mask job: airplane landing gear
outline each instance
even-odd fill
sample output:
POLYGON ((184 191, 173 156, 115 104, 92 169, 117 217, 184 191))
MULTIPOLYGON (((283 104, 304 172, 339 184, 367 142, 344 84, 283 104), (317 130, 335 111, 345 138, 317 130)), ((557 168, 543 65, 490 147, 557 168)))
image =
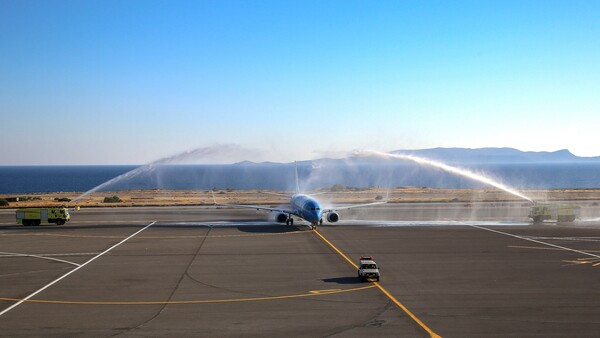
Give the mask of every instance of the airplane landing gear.
POLYGON ((286 220, 286 225, 292 225, 293 227, 294 220, 293 222, 293 218, 288 218, 288 220, 286 220))

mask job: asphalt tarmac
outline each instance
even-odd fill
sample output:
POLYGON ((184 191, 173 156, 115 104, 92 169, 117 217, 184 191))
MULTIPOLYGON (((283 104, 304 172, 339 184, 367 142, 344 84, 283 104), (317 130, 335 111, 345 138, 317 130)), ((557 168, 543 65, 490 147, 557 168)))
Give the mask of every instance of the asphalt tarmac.
POLYGON ((14 224, 14 210, 0 210, 0 327, 2 336, 78 337, 199 336, 291 337, 296 336, 336 337, 372 336, 409 337, 597 337, 600 330, 600 221, 597 208, 583 208, 584 219, 573 224, 528 224, 526 206, 519 203, 471 204, 450 203, 389 205, 342 212, 340 224, 322 226, 315 232, 302 225, 285 226, 266 221, 266 215, 252 211, 195 207, 85 209, 72 213, 72 221, 63 226, 22 227, 14 224), (372 255, 381 267, 381 283, 358 281, 354 264, 361 255, 372 255))

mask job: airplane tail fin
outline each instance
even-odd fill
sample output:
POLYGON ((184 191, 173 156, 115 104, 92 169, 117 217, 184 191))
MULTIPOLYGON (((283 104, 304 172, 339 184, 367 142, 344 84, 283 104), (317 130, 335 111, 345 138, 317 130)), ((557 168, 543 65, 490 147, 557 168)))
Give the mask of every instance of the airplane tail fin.
POLYGON ((295 193, 298 194, 300 193, 299 183, 298 174, 298 168, 297 161, 295 161, 295 177, 296 189, 295 193))

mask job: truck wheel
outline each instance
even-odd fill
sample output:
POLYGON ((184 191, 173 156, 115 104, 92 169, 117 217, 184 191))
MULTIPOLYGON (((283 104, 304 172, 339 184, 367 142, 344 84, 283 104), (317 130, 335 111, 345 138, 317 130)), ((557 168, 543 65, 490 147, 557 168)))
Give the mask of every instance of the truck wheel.
POLYGON ((65 223, 66 222, 62 219, 57 219, 59 220, 56 220, 55 224, 58 225, 64 225, 65 223))
POLYGON ((25 226, 30 226, 30 224, 29 220, 23 219, 22 221, 22 225, 25 226))
POLYGON ((41 220, 35 220, 33 221, 35 226, 40 226, 41 222, 41 220))
POLYGON ((376 280, 378 283, 380 279, 380 277, 377 277, 376 280))

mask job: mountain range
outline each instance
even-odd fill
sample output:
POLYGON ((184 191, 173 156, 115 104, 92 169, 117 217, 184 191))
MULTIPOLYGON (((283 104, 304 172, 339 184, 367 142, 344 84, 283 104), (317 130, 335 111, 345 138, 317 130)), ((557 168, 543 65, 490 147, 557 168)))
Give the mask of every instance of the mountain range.
MULTIPOLYGON (((412 155, 451 164, 508 164, 549 163, 600 163, 600 156, 592 157, 583 157, 577 156, 566 149, 551 152, 545 151, 536 152, 534 151, 523 151, 513 148, 445 148, 436 148, 413 150, 396 150, 388 152, 391 154, 399 154, 412 155)), ((360 157, 353 157, 344 159, 324 158, 312 160, 297 161, 299 164, 308 165, 321 162, 333 163, 340 162, 368 162, 368 159, 360 157)), ((257 163, 250 161, 243 161, 234 164, 239 165, 251 165, 257 163)), ((260 164, 276 165, 282 163, 268 162, 261 162, 260 164)))
POLYGON ((544 163, 562 163, 585 162, 600 162, 600 156, 594 157, 580 157, 573 154, 566 149, 551 152, 541 151, 543 152, 523 151, 512 148, 477 148, 473 149, 467 148, 431 148, 433 149, 409 150, 398 150, 390 152, 396 154, 407 154, 445 162, 446 163, 544 163))

